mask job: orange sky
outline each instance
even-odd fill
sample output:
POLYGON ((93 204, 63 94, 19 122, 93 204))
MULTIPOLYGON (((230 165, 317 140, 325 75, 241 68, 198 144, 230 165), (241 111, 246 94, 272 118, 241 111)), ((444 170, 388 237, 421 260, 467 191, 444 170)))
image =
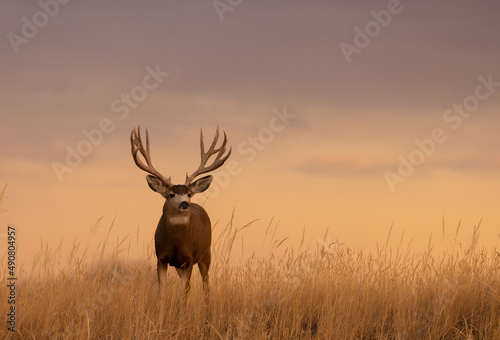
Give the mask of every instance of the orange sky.
POLYGON ((500 5, 496 2, 444 1, 439 2, 377 1, 358 3, 334 1, 286 1, 269 3, 261 1, 205 2, 120 1, 120 6, 100 1, 73 2, 49 0, 38 2, 2 2, 0 102, 0 186, 8 185, 0 217, 5 231, 8 222, 19 229, 21 258, 28 262, 39 249, 40 241, 69 248, 74 238, 88 240, 91 226, 103 215, 101 231, 90 240, 101 241, 116 216, 112 237, 129 235, 133 245, 151 241, 161 210, 163 199, 148 188, 143 173, 132 162, 128 137, 133 126, 149 126, 155 167, 178 183, 183 181, 185 172, 192 172, 199 163, 198 129, 202 127, 208 140, 218 126, 226 131, 233 149, 232 162, 214 173, 215 179, 206 208, 214 223, 226 224, 234 207, 237 225, 260 219, 242 233, 245 249, 259 251, 269 221, 279 222, 276 238, 290 237, 285 244, 296 247, 305 228, 306 242, 313 247, 328 227, 330 238, 357 248, 371 249, 385 241, 392 222, 395 245, 403 234, 416 248, 423 247, 432 233, 437 244, 446 243, 461 219, 464 241, 481 219, 481 245, 497 247, 500 216, 498 211, 499 173, 500 46, 498 42, 500 5), (442 219, 448 227, 442 240, 442 219))

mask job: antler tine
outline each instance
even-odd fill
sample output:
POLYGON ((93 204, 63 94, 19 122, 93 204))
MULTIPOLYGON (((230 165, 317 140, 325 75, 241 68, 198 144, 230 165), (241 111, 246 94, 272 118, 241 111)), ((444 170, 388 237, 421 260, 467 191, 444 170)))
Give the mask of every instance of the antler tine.
POLYGON ((217 126, 216 132, 214 138, 210 147, 208 151, 208 153, 215 151, 214 148, 219 137, 219 127, 217 126))
POLYGON ((189 185, 196 177, 200 175, 214 170, 222 166, 229 157, 231 153, 232 149, 230 148, 228 154, 222 157, 226 150, 227 136, 224 130, 224 140, 219 148, 215 148, 219 137, 219 128, 218 126, 213 140, 207 152, 205 152, 204 143, 203 131, 204 130, 200 129, 200 138, 201 160, 199 168, 192 174, 190 176, 186 172, 186 180, 185 185, 189 185), (216 155, 215 159, 213 163, 207 167, 206 164, 209 159, 212 155, 216 155))
POLYGON ((170 186, 172 185, 170 178, 165 177, 155 169, 153 165, 152 165, 150 152, 149 135, 148 129, 146 127, 146 149, 143 144, 141 135, 140 124, 136 132, 135 126, 131 133, 130 139, 131 143, 131 149, 134 161, 137 166, 141 169, 151 174, 170 186), (145 164, 141 161, 137 153, 140 152, 147 164, 145 164))

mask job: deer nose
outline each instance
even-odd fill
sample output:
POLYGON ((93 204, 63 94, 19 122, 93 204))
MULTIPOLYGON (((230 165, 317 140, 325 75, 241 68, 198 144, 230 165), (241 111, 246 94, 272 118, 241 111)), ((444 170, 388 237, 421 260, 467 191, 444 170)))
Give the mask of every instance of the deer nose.
POLYGON ((184 201, 180 203, 179 208, 180 210, 184 210, 188 209, 189 205, 190 204, 186 201, 184 201))

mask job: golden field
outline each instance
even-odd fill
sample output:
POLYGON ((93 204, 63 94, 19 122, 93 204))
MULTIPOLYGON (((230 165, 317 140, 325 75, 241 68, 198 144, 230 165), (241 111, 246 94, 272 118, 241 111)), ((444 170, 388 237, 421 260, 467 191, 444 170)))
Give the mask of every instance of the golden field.
MULTIPOLYGON (((474 228, 468 247, 458 246, 456 251, 434 255, 430 245, 427 252, 414 253, 407 249, 384 247, 370 254, 336 243, 321 242, 313 249, 300 246, 287 250, 281 242, 272 239, 273 231, 268 229, 263 237, 271 240, 271 256, 253 256, 239 264, 230 263, 237 233, 250 225, 236 226, 231 219, 225 228, 214 226, 213 260, 210 272, 211 300, 209 307, 203 305, 203 293, 199 271, 195 268, 186 313, 179 317, 180 280, 173 269, 169 269, 169 289, 163 302, 158 299, 158 288, 152 243, 148 246, 141 261, 126 260, 130 246, 129 239, 118 240, 111 248, 108 236, 92 251, 82 242, 75 241, 70 256, 60 256, 60 247, 53 249, 43 245, 31 269, 23 268, 19 275, 16 306, 17 332, 9 332, 4 321, 0 337, 10 339, 500 339, 500 255, 495 251, 477 249, 478 227, 474 228), (107 247, 112 249, 111 257, 104 256, 107 247)), ((1 302, 7 306, 7 262, 4 255, 2 262, 1 302)))

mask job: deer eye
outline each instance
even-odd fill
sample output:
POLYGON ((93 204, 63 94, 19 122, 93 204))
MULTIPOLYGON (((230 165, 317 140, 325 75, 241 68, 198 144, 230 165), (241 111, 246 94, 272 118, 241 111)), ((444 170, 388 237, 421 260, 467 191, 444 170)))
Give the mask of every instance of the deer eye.
POLYGON ((174 198, 175 196, 176 195, 172 193, 170 194, 169 195, 170 198, 174 198))
POLYGON ((192 197, 192 193, 188 193, 187 195, 189 198, 192 197))

